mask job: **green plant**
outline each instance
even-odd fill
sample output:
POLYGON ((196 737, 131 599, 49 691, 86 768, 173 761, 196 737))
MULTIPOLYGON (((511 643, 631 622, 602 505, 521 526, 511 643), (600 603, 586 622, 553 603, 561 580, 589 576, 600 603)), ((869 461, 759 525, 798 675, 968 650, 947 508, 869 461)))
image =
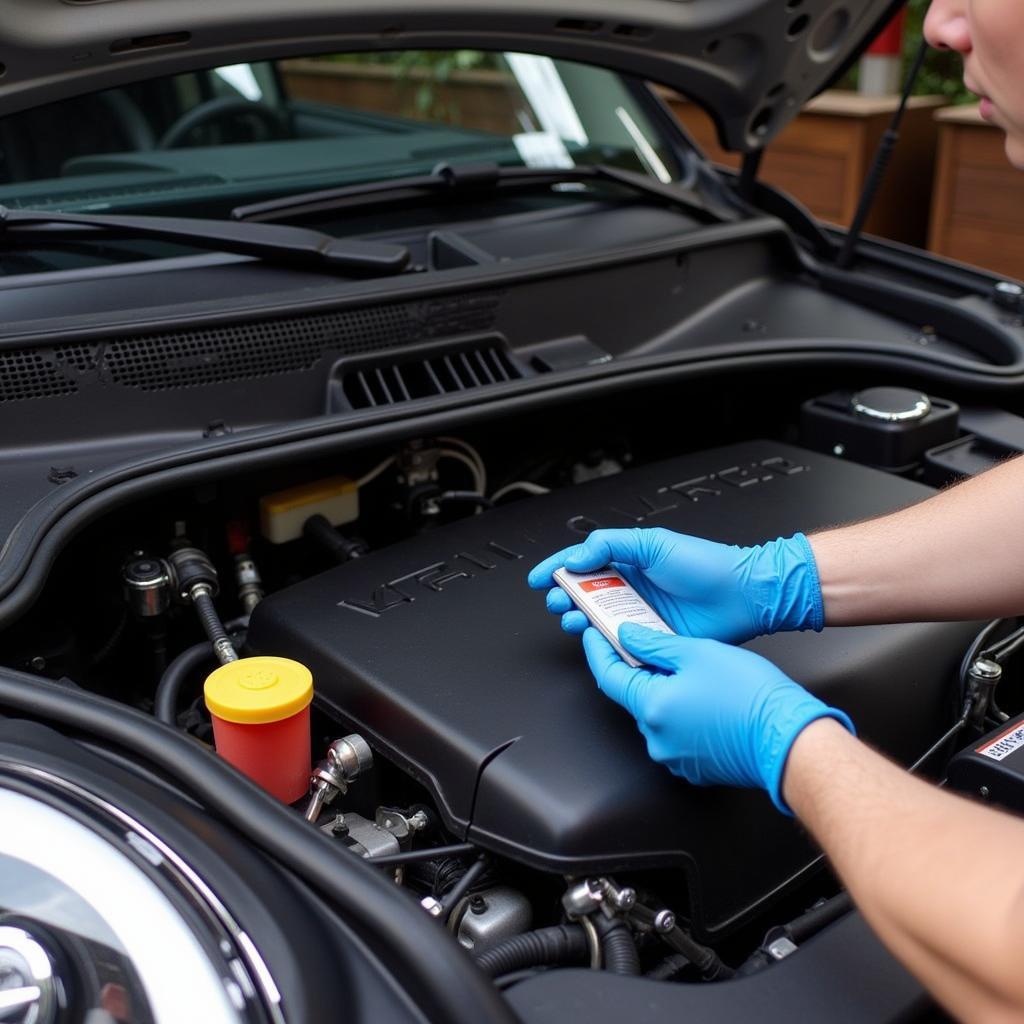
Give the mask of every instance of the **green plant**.
POLYGON ((399 54, 395 63, 400 81, 419 69, 429 70, 429 76, 425 78, 420 77, 415 87, 414 102, 416 115, 439 121, 459 122, 459 108, 452 100, 444 101, 440 88, 454 72, 496 67, 495 56, 481 51, 467 50, 450 51, 407 51, 399 54))
MULTIPOLYGON (((944 97, 950 105, 971 104, 978 99, 962 85, 962 60, 956 52, 930 49, 913 90, 915 95, 936 95, 944 97)), ((908 0, 903 52, 903 65, 904 77, 909 72, 923 36, 923 23, 931 0, 908 0)), ((840 89, 857 89, 859 68, 856 64, 835 86, 840 89)))
POLYGON ((406 96, 404 113, 416 117, 458 124, 460 113, 458 106, 442 88, 454 73, 477 70, 503 70, 505 66, 500 54, 474 50, 410 50, 408 51, 347 53, 327 55, 316 59, 349 64, 384 66, 393 68, 395 85, 406 96))

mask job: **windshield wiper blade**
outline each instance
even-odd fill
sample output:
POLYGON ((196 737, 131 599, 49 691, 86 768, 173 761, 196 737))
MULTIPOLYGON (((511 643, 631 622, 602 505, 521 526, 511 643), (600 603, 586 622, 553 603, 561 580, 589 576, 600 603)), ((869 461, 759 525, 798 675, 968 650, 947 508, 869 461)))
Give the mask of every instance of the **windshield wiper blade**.
POLYGON ((308 192, 235 208, 231 215, 234 220, 250 222, 269 222, 290 217, 355 208, 379 202, 396 202, 428 195, 538 188, 546 186, 576 183, 601 182, 612 183, 689 210, 710 214, 732 222, 742 215, 736 207, 694 193, 687 183, 663 183, 640 173, 601 164, 562 168, 505 167, 493 162, 458 164, 440 163, 428 174, 381 180, 308 192))
POLYGON ((90 241, 96 238, 139 238, 165 241, 206 250, 227 252, 254 257, 280 265, 358 275, 385 275, 401 273, 409 263, 411 253, 403 246, 337 238, 315 230, 290 226, 192 218, 49 213, 26 210, 12 210, 0 205, 0 249, 8 243, 44 243, 63 240, 90 241))

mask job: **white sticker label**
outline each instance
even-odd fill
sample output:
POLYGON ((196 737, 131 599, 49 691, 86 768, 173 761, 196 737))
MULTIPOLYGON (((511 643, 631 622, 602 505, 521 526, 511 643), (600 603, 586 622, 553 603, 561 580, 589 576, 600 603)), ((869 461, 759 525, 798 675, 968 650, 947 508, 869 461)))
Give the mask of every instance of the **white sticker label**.
POLYGON ((524 164, 529 167, 562 169, 575 167, 574 162, 564 142, 555 134, 548 132, 532 132, 513 135, 513 142, 524 164))
POLYGON ((983 747, 977 748, 976 752, 996 761, 1001 761, 1016 750, 1024 745, 1024 722, 1014 726, 983 747))
POLYGON ((506 53, 504 57, 522 91, 526 97, 541 128, 559 138, 584 146, 588 145, 589 139, 576 108, 554 61, 548 57, 530 54, 506 53))

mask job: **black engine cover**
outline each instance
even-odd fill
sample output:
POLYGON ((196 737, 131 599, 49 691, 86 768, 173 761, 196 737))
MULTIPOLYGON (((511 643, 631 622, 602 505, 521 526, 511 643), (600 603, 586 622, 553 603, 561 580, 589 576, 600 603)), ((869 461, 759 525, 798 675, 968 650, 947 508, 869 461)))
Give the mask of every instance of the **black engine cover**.
MULTIPOLYGON (((877 514, 919 500, 931 492, 906 480, 778 443, 757 441, 670 460, 482 514, 352 562, 264 599, 252 616, 248 640, 256 650, 300 659, 313 670, 319 700, 430 789, 451 831, 539 868, 566 874, 674 865, 686 869, 694 927, 706 934, 724 931, 812 862, 816 853, 795 824, 777 813, 762 792, 693 788, 648 759, 645 744, 631 717, 598 692, 575 639, 564 634, 524 579, 530 565, 599 526, 661 526, 742 545, 877 514)), ((814 691, 851 714, 862 736, 905 763, 922 754, 951 719, 953 670, 973 630, 963 623, 851 628, 766 638, 750 644, 814 691)))

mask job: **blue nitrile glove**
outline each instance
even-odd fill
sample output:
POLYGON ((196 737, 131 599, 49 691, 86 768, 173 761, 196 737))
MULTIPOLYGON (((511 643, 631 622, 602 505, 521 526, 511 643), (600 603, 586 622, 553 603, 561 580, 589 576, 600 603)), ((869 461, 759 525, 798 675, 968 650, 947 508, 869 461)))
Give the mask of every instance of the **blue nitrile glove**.
POLYGON ((821 717, 832 717, 855 733, 851 720, 844 713, 824 704, 767 660, 751 651, 712 640, 675 636, 626 623, 619 629, 619 640, 632 655, 655 668, 630 668, 596 629, 588 628, 582 637, 587 660, 601 690, 635 716, 651 757, 688 781, 700 785, 722 784, 766 789, 778 810, 791 814, 782 797, 782 778, 789 751, 800 731, 821 717))
POLYGON ((581 634, 590 623, 561 589, 553 585, 552 572, 563 565, 572 572, 591 572, 610 565, 623 575, 677 634, 736 643, 784 630, 823 629, 824 615, 816 563, 808 541, 803 533, 751 547, 730 546, 660 528, 593 531, 582 544, 561 550, 537 565, 527 579, 533 589, 548 589, 547 609, 562 616, 562 628, 571 633, 581 634))

